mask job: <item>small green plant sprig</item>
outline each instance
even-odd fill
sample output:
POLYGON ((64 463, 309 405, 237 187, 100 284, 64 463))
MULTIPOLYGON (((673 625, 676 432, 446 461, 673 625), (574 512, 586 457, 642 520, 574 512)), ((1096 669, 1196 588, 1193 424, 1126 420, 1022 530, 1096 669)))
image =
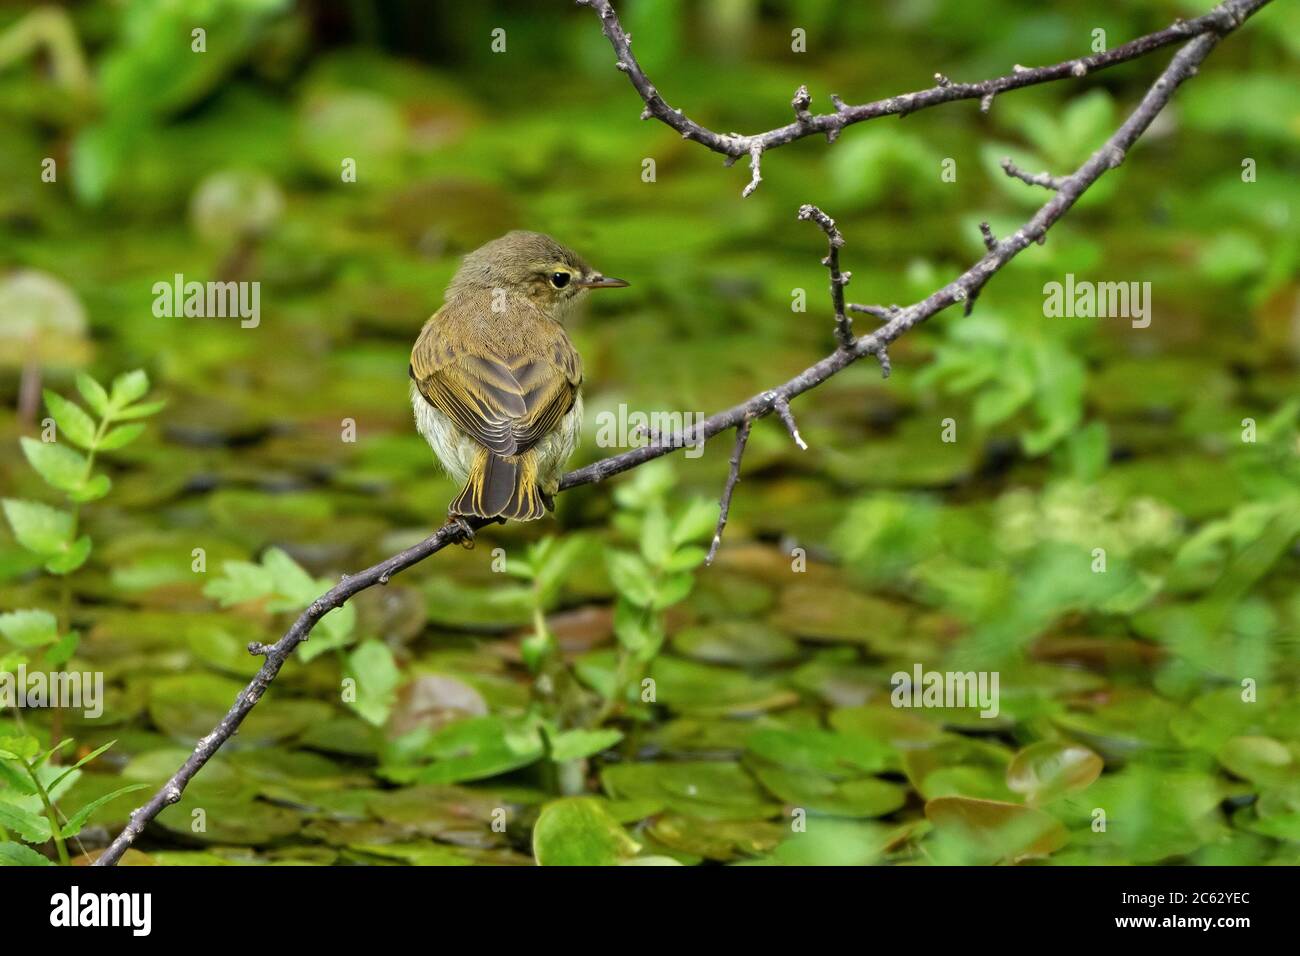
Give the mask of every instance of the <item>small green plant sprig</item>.
MULTIPOLYGON (((342 672, 351 683, 344 687, 343 702, 372 726, 382 726, 389 717, 401 676, 392 652, 384 641, 374 637, 363 638, 358 631, 356 609, 351 603, 329 611, 321 620, 311 640, 302 644, 296 654, 305 663, 332 651, 338 658, 342 672)), ((219 601, 222 607, 255 606, 270 614, 299 614, 318 596, 329 589, 333 582, 324 578, 315 578, 282 549, 273 547, 265 551, 258 562, 228 561, 223 564, 222 575, 209 583, 204 590, 205 596, 219 601)))
POLYGON ((50 487, 64 494, 68 507, 60 509, 40 502, 20 499, 3 499, 3 510, 19 544, 44 560, 45 569, 55 575, 67 575, 82 566, 91 552, 92 542, 88 535, 77 535, 80 505, 105 497, 112 485, 107 475, 93 471, 97 455, 122 448, 140 437, 146 426, 136 420, 148 417, 164 408, 164 401, 140 402, 150 387, 145 371, 135 370, 115 378, 110 393, 88 374, 80 373, 75 381, 91 412, 50 390, 44 390, 45 403, 55 425, 49 440, 21 438, 22 451, 29 462, 50 487), (68 444, 84 450, 84 455, 68 444))
POLYGON ((52 841, 60 864, 70 865, 67 840, 76 837, 94 812, 120 795, 146 788, 146 784, 127 785, 93 800, 65 817, 55 802, 81 777, 83 767, 108 750, 117 741, 111 741, 86 755, 69 767, 58 766, 50 759, 74 742, 68 737, 42 753, 39 741, 30 735, 0 736, 0 866, 51 865, 51 861, 28 845, 42 845, 52 841))
POLYGON ((3 498, 3 511, 17 542, 41 561, 46 571, 63 578, 61 621, 44 611, 19 611, 0 616, 0 632, 16 650, 0 659, 5 670, 30 662, 29 654, 42 653, 49 666, 60 666, 74 654, 78 639, 70 624, 70 592, 67 577, 83 565, 93 549, 90 536, 78 533, 81 505, 103 498, 112 488, 108 475, 95 472, 96 456, 125 447, 142 435, 145 425, 138 420, 154 415, 164 407, 164 401, 142 402, 150 387, 146 372, 137 369, 117 377, 108 391, 88 374, 79 373, 75 382, 90 411, 48 389, 43 394, 53 426, 45 429, 40 440, 23 436, 20 447, 31 466, 51 488, 63 494, 65 501, 63 508, 27 499, 3 498))
POLYGON ((552 536, 548 536, 531 545, 524 556, 511 558, 505 565, 506 573, 525 581, 530 585, 533 631, 521 644, 523 661, 531 673, 537 675, 553 656, 556 649, 555 642, 547 627, 545 617, 547 611, 554 603, 561 589, 589 544, 588 540, 579 534, 567 538, 562 542, 552 536))
POLYGON ((557 644, 546 623, 546 614, 583 557, 593 553, 591 539, 575 534, 561 540, 549 535, 529 547, 524 556, 511 558, 505 565, 506 572, 529 583, 533 630, 521 643, 521 657, 533 677, 532 703, 523 724, 541 745, 546 783, 553 792, 571 794, 583 792, 583 760, 618 743, 624 735, 618 730, 583 727, 583 716, 590 710, 589 697, 578 684, 566 663, 560 657, 557 644))
MULTIPOLYGON (((23 455, 46 483, 65 497, 63 508, 25 499, 2 499, 2 509, 17 542, 40 560, 46 571, 62 579, 62 622, 50 611, 34 608, 0 614, 0 633, 9 648, 0 654, 0 672, 11 672, 36 660, 53 669, 65 665, 78 648, 79 634, 71 628, 69 575, 83 565, 93 549, 90 536, 78 533, 81 505, 103 498, 111 488, 111 479, 95 470, 96 456, 125 447, 140 436, 146 426, 138 420, 157 414, 165 402, 142 402, 149 389, 148 376, 139 369, 117 377, 108 391, 85 372, 77 375, 76 385, 91 412, 52 391, 43 392, 52 424, 39 439, 21 438, 23 455)), ((81 768, 108 749, 111 743, 97 749, 68 768, 57 765, 58 754, 74 742, 68 737, 42 752, 40 741, 29 734, 0 737, 0 865, 47 865, 51 861, 25 844, 53 843, 60 863, 69 863, 66 841, 78 834, 94 810, 122 794, 144 788, 143 783, 120 788, 64 817, 56 802, 81 775, 81 768)))
POLYGON ((665 638, 664 611, 688 597, 694 585, 694 570, 706 559, 707 551, 697 543, 712 536, 717 520, 717 503, 701 498, 693 499, 670 517, 666 501, 675 481, 671 467, 665 460, 641 467, 632 480, 618 489, 613 497, 620 510, 615 519, 616 527, 639 544, 636 551, 611 548, 605 553, 609 575, 617 593, 613 626, 619 647, 614 681, 596 721, 597 725, 627 707, 633 699, 631 693, 661 651, 665 638))

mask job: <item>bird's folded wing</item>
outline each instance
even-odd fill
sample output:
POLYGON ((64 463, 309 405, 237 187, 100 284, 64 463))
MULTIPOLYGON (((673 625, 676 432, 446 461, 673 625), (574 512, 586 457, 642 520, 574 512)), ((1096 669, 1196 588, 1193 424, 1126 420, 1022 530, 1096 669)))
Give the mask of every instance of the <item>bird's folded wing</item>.
POLYGON ((551 356, 523 357, 506 360, 495 356, 443 347, 417 348, 412 356, 411 375, 425 399, 491 452, 504 456, 524 453, 555 427, 572 406, 581 378, 581 367, 575 350, 565 341, 551 356))

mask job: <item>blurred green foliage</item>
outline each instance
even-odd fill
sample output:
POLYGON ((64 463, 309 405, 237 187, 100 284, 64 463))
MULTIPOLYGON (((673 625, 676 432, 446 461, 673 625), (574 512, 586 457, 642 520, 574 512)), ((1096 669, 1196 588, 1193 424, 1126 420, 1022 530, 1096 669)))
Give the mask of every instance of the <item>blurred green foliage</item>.
MULTIPOLYGON (((897 343, 888 384, 863 363, 794 402, 807 453, 793 447, 778 422, 756 422, 718 563, 695 570, 721 485, 731 443, 559 496, 556 524, 484 530, 474 551, 440 554, 327 617, 233 739, 127 856, 162 863, 994 863, 1300 863, 1300 593, 1300 416, 1297 306, 1300 6, 1275 2, 1223 43, 1118 169, 986 287, 969 319, 950 309, 897 343), (914 666, 999 672, 1000 714, 890 706, 890 675, 914 666), (1068 274, 1096 281, 1151 281, 1153 323, 1044 317, 1044 285, 1068 274), (636 695, 628 660, 655 682, 653 704, 636 695), (561 705, 595 699, 605 726, 561 705)), ((15 410, 32 380, 68 393, 75 374, 143 367, 168 402, 152 427, 113 457, 113 494, 81 517, 98 546, 71 580, 70 629, 85 635, 67 667, 105 673, 106 715, 0 714, 0 735, 52 747, 62 718, 84 756, 115 738, 111 752, 62 782, 58 804, 96 807, 78 836, 91 849, 120 827, 137 798, 114 795, 121 785, 159 786, 217 721, 257 665, 243 646, 271 640, 328 582, 412 543, 441 521, 453 491, 411 425, 405 372, 410 344, 463 254, 511 227, 548 231, 633 287, 595 302, 570 328, 586 367, 589 432, 575 464, 616 451, 594 446, 596 416, 619 408, 712 412, 794 375, 833 347, 821 236, 794 219, 801 203, 817 203, 840 222, 852 301, 906 303, 926 295, 981 255, 980 220, 1005 237, 1048 195, 1002 175, 1004 155, 1031 171, 1069 172, 1109 134, 1171 53, 1000 97, 986 116, 970 101, 852 127, 832 147, 810 138, 765 156, 763 186, 742 202, 747 172, 648 122, 590 12, 569 4, 100 0, 63 8, 0 10, 0 406, 15 410), (155 282, 259 281, 262 321, 155 315, 155 282)), ((754 131, 786 123, 792 90, 807 82, 815 111, 928 86, 935 71, 967 81, 1081 54, 1103 29, 1109 47, 1206 8, 1197 2, 832 4, 826 0, 624 0, 617 4, 644 67, 671 103, 715 129, 754 131), (807 31, 807 53, 790 50, 793 28, 807 31)), ((0 612, 59 606, 58 584, 8 531, 0 531, 0 612)), ((8 499, 40 498, 43 485, 18 452, 41 422, 0 411, 0 489, 8 499)), ((0 806, 43 835, 34 796, 6 775, 0 806)), ((33 863, 29 854, 0 842, 0 863, 33 863)))

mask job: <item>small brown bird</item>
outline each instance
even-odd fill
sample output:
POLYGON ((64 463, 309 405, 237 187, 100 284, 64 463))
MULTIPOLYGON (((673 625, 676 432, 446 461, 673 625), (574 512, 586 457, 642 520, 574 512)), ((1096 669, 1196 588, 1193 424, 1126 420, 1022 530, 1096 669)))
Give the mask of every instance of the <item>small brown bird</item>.
POLYGON ((578 443, 582 417, 582 363, 561 322, 587 289, 626 287, 627 282, 596 273, 581 257, 544 234, 515 230, 467 255, 446 291, 444 304, 425 324, 413 348, 410 361, 411 395, 417 427, 449 474, 464 486, 448 507, 452 519, 468 517, 535 520, 551 509, 565 463, 578 443))

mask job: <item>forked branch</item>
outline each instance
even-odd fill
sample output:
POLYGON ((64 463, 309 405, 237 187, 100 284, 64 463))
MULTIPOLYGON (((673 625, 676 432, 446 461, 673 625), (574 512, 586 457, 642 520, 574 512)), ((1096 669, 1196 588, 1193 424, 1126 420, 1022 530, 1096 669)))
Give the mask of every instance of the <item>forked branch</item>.
POLYGON ((793 99, 796 121, 757 134, 718 133, 694 121, 680 109, 671 107, 645 74, 632 51, 632 43, 609 0, 576 0, 578 5, 589 7, 599 15, 603 32, 615 52, 617 69, 625 73, 644 103, 641 119, 657 119, 688 139, 726 157, 728 166, 748 153, 752 158, 752 177, 742 195, 751 195, 761 179, 757 166, 762 153, 814 134, 823 134, 832 143, 846 126, 890 115, 905 116, 919 110, 958 100, 979 99, 981 113, 988 113, 997 94, 1051 81, 1081 78, 1093 72, 1138 58, 1161 48, 1204 35, 1224 35, 1271 0, 1229 0, 1199 18, 1175 21, 1171 26, 1104 51, 1030 69, 1016 64, 1011 73, 972 83, 955 83, 939 72, 932 87, 857 105, 845 104, 835 93, 828 96, 834 111, 820 114, 810 113, 811 98, 807 86, 800 86, 793 99))

